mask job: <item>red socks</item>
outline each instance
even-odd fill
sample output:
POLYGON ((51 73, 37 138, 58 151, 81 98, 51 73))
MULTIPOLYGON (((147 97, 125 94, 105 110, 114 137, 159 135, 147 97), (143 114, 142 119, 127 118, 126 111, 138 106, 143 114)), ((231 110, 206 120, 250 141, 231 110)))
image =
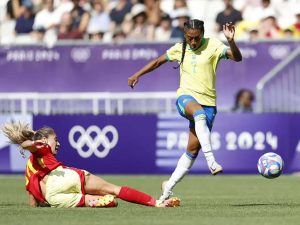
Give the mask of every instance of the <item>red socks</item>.
POLYGON ((130 188, 131 187, 122 186, 119 194, 117 197, 125 201, 131 202, 148 206, 155 206, 156 200, 151 196, 149 196, 149 195, 134 189, 130 188))

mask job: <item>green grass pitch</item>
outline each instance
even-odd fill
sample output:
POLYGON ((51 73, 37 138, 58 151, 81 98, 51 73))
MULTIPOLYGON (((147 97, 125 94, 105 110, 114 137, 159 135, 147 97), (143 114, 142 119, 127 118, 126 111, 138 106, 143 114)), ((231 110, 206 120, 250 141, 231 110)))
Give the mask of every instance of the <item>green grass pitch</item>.
MULTIPOLYGON (((97 225, 108 225, 112 224, 121 225, 125 224, 132 225, 200 225, 204 224, 211 225, 300 225, 300 177, 284 175, 274 180, 269 180, 259 176, 229 176, 224 175, 218 176, 191 175, 186 177, 175 189, 176 196, 180 197, 182 201, 181 207, 175 208, 164 208, 166 209, 148 207, 132 204, 119 200, 119 207, 107 209, 83 208, 67 209, 39 208, 31 209, 27 204, 27 197, 24 187, 24 180, 23 176, 0 176, 0 225, 41 225, 97 225)), ((160 193, 160 184, 167 176, 102 176, 107 180, 119 185, 128 185, 158 197, 160 193)))

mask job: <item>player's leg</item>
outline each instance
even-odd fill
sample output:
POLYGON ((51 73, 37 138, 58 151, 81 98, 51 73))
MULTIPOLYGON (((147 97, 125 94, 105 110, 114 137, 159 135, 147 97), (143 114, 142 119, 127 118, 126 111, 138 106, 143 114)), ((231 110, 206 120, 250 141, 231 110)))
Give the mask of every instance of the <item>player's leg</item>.
POLYGON ((158 205, 155 198, 147 194, 129 187, 125 186, 121 186, 121 187, 110 183, 101 178, 91 174, 90 174, 86 176, 85 183, 85 191, 87 194, 96 195, 104 195, 106 194, 113 195, 125 201, 131 202, 132 203, 141 204, 147 206, 161 206, 165 203, 164 207, 178 206, 180 201, 177 198, 173 200, 175 201, 162 203, 158 205))
POLYGON ((223 171, 222 167, 216 162, 214 155, 212 151, 210 129, 211 131, 213 121, 216 113, 216 111, 215 107, 207 107, 204 109, 201 105, 194 101, 188 102, 185 108, 186 115, 189 117, 193 116, 195 123, 195 130, 200 143, 209 168, 212 174, 215 175, 223 171))
POLYGON ((121 187, 110 183, 99 177, 92 174, 86 174, 85 178, 84 189, 86 194, 95 195, 104 195, 108 194, 116 196, 119 194, 121 187))
POLYGON ((172 194, 172 190, 178 182, 180 182, 187 173, 188 173, 194 162, 197 157, 198 153, 200 149, 200 144, 196 135, 195 130, 195 129, 191 127, 189 133, 189 138, 188 143, 187 150, 180 158, 174 171, 168 181, 163 182, 162 186, 162 190, 163 192, 159 199, 162 202, 169 198, 172 194))

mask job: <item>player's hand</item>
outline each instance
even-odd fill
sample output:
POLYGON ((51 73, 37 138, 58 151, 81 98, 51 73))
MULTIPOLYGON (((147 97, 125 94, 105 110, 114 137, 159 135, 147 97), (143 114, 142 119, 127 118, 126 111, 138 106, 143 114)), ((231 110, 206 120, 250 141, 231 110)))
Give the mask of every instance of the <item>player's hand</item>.
POLYGON ((235 32, 235 27, 232 23, 232 22, 228 23, 227 22, 224 26, 223 24, 223 32, 227 40, 229 41, 233 40, 235 32))
POLYGON ((134 75, 128 78, 128 86, 130 86, 131 88, 135 88, 134 87, 138 82, 138 77, 134 75))
POLYGON ((45 147, 45 146, 48 144, 40 140, 37 140, 32 142, 32 146, 33 146, 37 149, 41 149, 45 147))

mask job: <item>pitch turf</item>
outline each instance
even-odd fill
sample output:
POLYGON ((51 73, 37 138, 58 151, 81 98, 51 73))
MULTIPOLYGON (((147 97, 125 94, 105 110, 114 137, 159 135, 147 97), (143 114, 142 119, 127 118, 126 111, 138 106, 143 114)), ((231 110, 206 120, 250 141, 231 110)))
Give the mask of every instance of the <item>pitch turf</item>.
MULTIPOLYGON (((24 224, 29 225, 49 225, 95 225, 108 225, 112 224, 121 225, 125 224, 132 225, 150 225, 154 224, 169 225, 199 225, 203 224, 214 225, 281 225, 285 224, 290 225, 299 225, 300 217, 300 177, 294 176, 283 176, 274 180, 268 180, 259 176, 223 176, 218 177, 206 176, 188 176, 175 189, 176 196, 180 197, 182 201, 182 206, 178 208, 168 208, 164 209, 147 207, 119 201, 119 207, 111 209, 94 209, 88 208, 66 209, 40 208, 32 209, 27 206, 27 196, 23 187, 24 181, 22 176, 0 176, 0 225, 20 225, 24 224)), ((167 177, 163 176, 102 176, 109 181, 121 185, 125 184, 136 188, 158 197, 160 193, 160 183, 167 177)))

